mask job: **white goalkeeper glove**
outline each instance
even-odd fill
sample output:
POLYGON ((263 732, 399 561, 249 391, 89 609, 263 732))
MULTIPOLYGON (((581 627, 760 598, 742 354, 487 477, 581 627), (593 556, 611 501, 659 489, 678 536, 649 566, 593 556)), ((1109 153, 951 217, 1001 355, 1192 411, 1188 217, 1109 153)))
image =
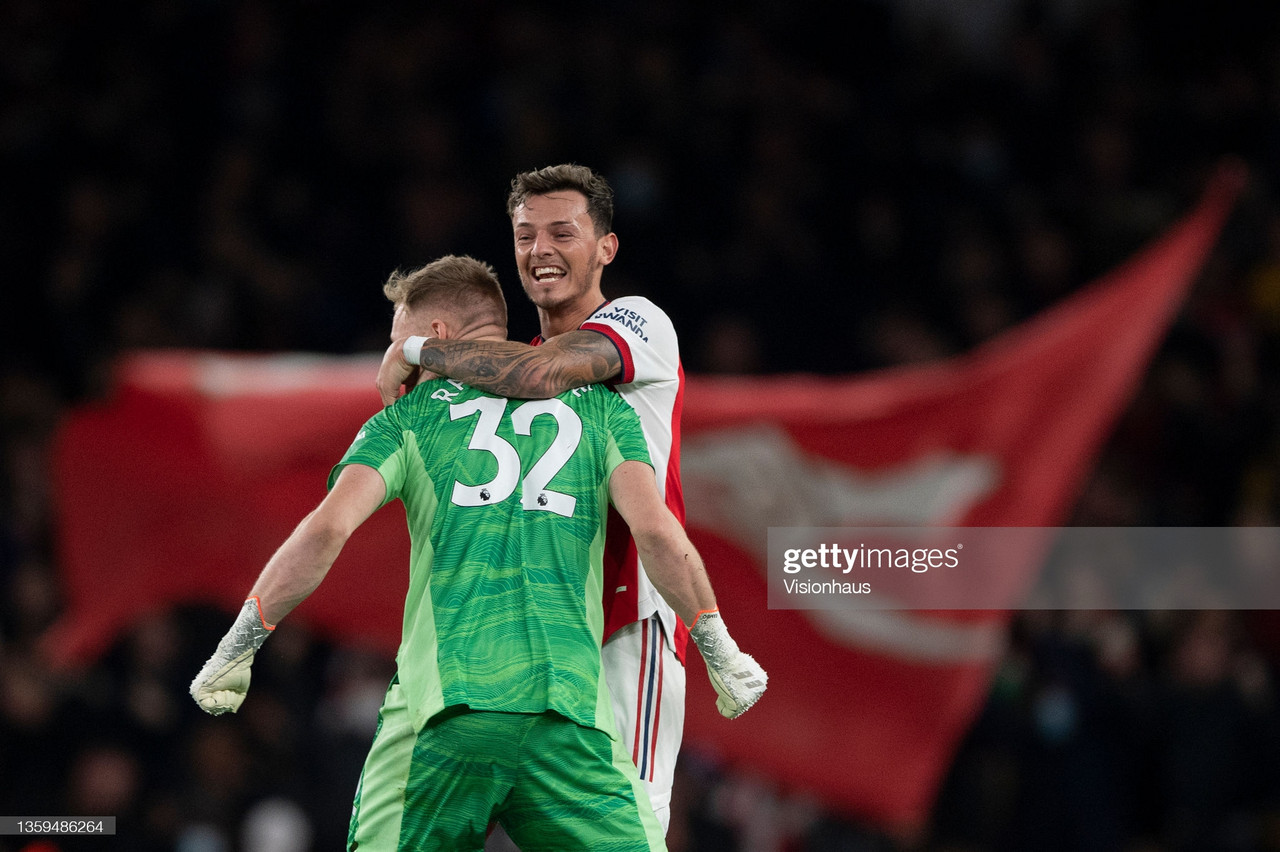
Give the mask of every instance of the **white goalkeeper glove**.
POLYGON ((721 715, 733 720, 744 713, 764 694, 768 678, 765 671, 752 657, 741 651, 728 632, 718 610, 700 612, 689 632, 705 661, 710 680, 718 695, 716 704, 721 715))
POLYGON ((247 599, 234 623, 190 685, 189 692, 202 709, 213 715, 237 711, 243 702, 250 683, 252 665, 255 654, 274 629, 274 625, 267 625, 262 615, 257 596, 247 599))

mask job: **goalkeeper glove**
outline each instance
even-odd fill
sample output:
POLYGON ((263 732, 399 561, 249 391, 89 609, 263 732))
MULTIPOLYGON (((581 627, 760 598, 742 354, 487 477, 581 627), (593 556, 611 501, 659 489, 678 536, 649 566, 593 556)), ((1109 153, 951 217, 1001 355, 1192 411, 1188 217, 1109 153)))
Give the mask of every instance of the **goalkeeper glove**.
POLYGON ((762 667, 750 656, 741 651, 728 632, 717 609, 699 613, 690 629, 690 634, 702 654, 710 680, 718 695, 716 704, 721 715, 733 720, 744 713, 764 694, 768 678, 762 667))
POLYGON ((247 599, 234 623, 190 685, 189 692, 202 709, 213 715, 237 711, 244 700, 250 682, 251 668, 255 654, 274 629, 274 625, 268 625, 262 615, 257 596, 247 599))

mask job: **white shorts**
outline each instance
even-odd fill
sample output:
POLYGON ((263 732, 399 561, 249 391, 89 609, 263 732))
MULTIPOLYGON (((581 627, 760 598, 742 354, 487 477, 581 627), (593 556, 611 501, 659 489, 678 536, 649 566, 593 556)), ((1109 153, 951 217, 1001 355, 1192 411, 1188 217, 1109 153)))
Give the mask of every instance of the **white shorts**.
POLYGON ((666 639, 657 615, 620 629, 607 640, 602 649, 605 676, 611 695, 616 723, 639 774, 647 789, 652 805, 664 832, 669 828, 671 796, 676 761, 683 733, 686 681, 686 672, 666 639))

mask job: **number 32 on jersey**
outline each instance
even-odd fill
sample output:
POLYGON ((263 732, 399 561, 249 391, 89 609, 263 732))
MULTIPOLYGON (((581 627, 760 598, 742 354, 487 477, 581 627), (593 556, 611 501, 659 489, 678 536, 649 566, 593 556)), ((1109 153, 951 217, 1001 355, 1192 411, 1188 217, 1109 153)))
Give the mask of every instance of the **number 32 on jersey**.
POLYGON ((493 397, 477 397, 450 407, 450 419, 454 421, 475 415, 479 417, 467 449, 490 453, 497 462, 497 474, 488 482, 477 485, 467 485, 455 480, 450 502, 459 506, 481 506, 501 503, 520 486, 522 508, 529 511, 548 511, 567 517, 573 516, 577 499, 571 495, 549 489, 547 485, 567 462, 579 445, 582 435, 582 423, 576 412, 558 398, 523 402, 510 412, 510 418, 515 434, 529 436, 535 416, 550 414, 557 422, 557 435, 521 481, 522 462, 515 447, 496 433, 509 400, 493 397))

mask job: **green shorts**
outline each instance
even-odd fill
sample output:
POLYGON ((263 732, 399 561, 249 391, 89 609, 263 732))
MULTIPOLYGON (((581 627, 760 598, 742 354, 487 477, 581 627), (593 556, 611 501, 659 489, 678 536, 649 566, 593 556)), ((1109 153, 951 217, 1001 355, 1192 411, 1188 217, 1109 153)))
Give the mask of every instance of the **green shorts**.
POLYGON ((598 852, 666 849, 662 832, 634 766, 618 740, 599 730, 583 727, 556 713, 530 714, 468 711, 439 715, 415 735, 399 682, 393 682, 384 701, 375 738, 360 778, 350 825, 348 849, 356 852, 384 852, 413 849, 482 851, 490 823, 499 821, 523 852, 598 852))

